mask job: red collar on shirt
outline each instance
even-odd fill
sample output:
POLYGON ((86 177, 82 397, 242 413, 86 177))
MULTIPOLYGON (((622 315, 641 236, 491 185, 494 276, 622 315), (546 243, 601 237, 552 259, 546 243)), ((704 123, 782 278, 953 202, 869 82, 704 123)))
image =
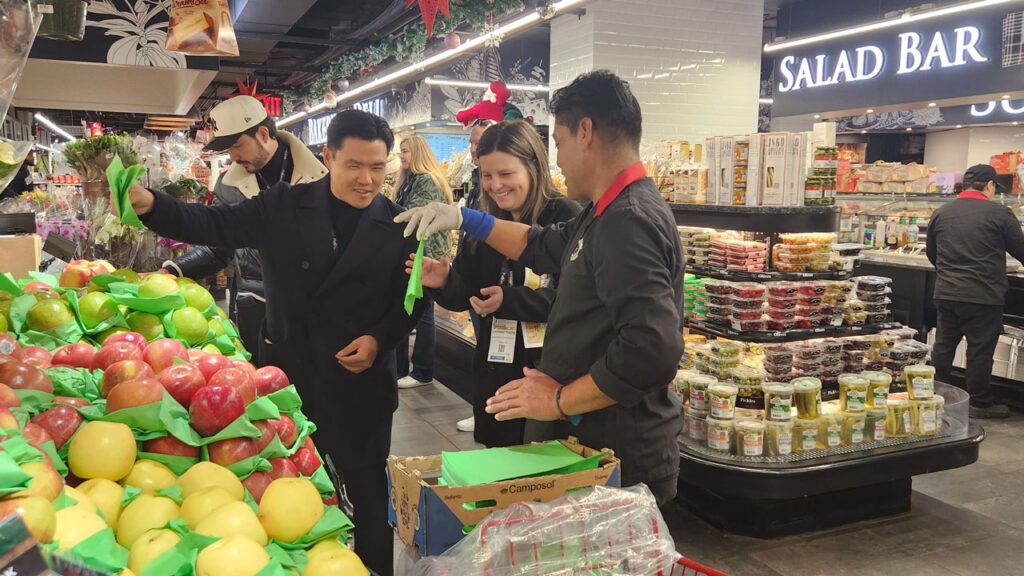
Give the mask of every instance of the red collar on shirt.
POLYGON ((972 199, 989 200, 987 196, 980 192, 972 190, 965 190, 958 195, 958 199, 972 199))
POLYGON ((595 217, 600 216, 608 206, 612 202, 617 198, 626 187, 639 180, 648 176, 642 162, 639 161, 623 170, 606 190, 596 204, 595 217))

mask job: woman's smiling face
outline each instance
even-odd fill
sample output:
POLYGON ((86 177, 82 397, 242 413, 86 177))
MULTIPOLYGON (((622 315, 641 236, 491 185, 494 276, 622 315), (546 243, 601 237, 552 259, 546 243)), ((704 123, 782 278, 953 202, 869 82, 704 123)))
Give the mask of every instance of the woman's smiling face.
POLYGON ((495 151, 479 157, 481 177, 481 187, 502 210, 518 214, 524 206, 527 200, 531 183, 530 175, 527 169, 519 159, 507 152, 495 151))

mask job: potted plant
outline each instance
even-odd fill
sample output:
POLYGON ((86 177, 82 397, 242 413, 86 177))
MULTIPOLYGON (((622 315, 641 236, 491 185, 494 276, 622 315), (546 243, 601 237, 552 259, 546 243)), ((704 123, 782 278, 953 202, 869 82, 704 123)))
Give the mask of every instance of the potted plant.
POLYGON ((66 145, 63 152, 69 166, 77 172, 82 177, 84 193, 87 197, 96 199, 109 197, 109 187, 106 180, 105 170, 113 159, 115 154, 120 156, 122 162, 126 167, 139 163, 139 158, 133 147, 131 140, 127 135, 109 135, 77 140, 66 145))

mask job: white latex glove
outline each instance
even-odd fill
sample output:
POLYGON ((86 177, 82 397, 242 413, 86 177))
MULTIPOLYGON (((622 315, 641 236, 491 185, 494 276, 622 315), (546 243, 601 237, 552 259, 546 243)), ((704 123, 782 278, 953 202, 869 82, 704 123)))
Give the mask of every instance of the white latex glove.
POLYGON ((461 210, 456 206, 435 202, 422 207, 409 209, 394 218, 395 223, 407 223, 404 233, 404 237, 410 237, 415 230, 417 240, 421 240, 435 233, 445 231, 458 230, 462 223, 462 217, 461 210))

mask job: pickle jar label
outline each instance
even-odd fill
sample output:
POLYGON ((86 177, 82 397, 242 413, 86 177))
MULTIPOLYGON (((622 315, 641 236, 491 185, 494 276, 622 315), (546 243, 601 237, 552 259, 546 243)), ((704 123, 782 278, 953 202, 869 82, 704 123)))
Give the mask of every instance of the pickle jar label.
POLYGON ((886 389, 882 388, 874 388, 872 391, 872 401, 875 407, 886 407, 887 403, 887 399, 888 395, 886 389))
POLYGON ((698 410, 707 410, 707 402, 704 390, 700 390, 692 388, 690 390, 690 400, 691 408, 698 410))
POLYGON ((848 390, 846 395, 847 401, 847 410, 854 412, 859 412, 865 410, 866 392, 858 390, 848 390))
POLYGON ((931 433, 936 431, 936 412, 932 409, 923 409, 921 415, 921 423, 922 431, 926 433, 931 433))
POLYGON ((792 404, 791 400, 780 398, 782 397, 772 397, 770 401, 770 414, 769 418, 772 420, 788 420, 791 416, 791 412, 792 404))
POLYGON ((851 433, 851 443, 857 444, 863 442, 864 438, 864 423, 856 423, 852 426, 851 433))
POLYGON ((704 430, 705 424, 703 420, 698 419, 694 418, 690 418, 688 421, 689 424, 688 431, 691 438, 699 439, 703 437, 705 432, 704 430))
POLYGON ((711 413, 712 417, 725 419, 734 417, 735 412, 735 407, 731 398, 719 396, 711 396, 711 413))
POLYGON ((911 431, 911 423, 910 416, 908 412, 903 412, 903 431, 911 431))
POLYGON ((827 443, 829 447, 839 446, 841 442, 841 426, 836 425, 832 425, 827 428, 827 443))
POLYGON ((815 450, 817 443, 817 431, 812 429, 804 429, 801 433, 801 446, 804 451, 815 450))
POLYGON ((743 437, 743 452, 745 456, 761 456, 763 452, 763 436, 756 434, 748 434, 743 437))
POLYGON ((932 378, 915 377, 912 381, 912 398, 930 398, 934 392, 934 382, 932 378))
POLYGON ((722 451, 728 451, 730 448, 730 436, 728 431, 719 429, 715 429, 713 433, 709 430, 708 439, 708 444, 710 448, 722 451))
POLYGON ((874 441, 880 441, 885 440, 886 434, 886 424, 885 420, 880 420, 875 422, 874 429, 874 441))
POLYGON ((783 432, 778 435, 778 455, 789 455, 792 451, 792 433, 783 432))

